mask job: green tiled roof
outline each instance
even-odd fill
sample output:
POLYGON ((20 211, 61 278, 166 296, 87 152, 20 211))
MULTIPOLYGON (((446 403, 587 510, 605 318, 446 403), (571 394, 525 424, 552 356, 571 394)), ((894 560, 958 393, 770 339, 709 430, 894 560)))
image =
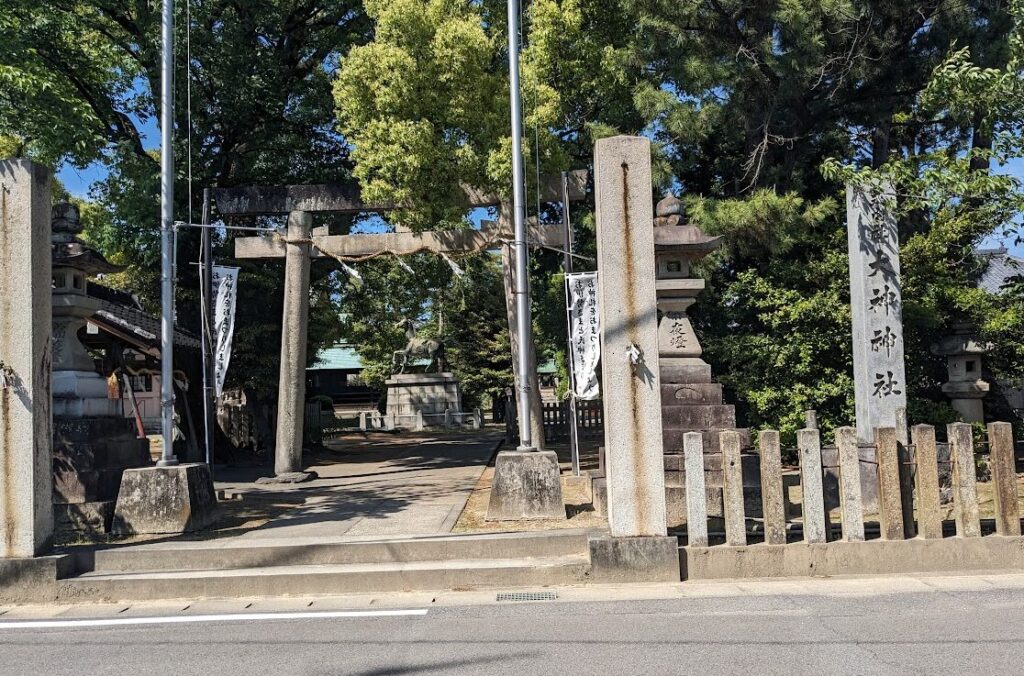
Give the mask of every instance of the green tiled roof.
MULTIPOLYGON (((354 346, 347 344, 337 344, 332 347, 321 351, 317 356, 316 362, 306 369, 309 371, 332 370, 349 370, 360 371, 366 368, 354 346)), ((430 363, 428 359, 420 358, 409 362, 409 367, 426 366, 430 363)))
POLYGON ((317 356, 317 361, 306 370, 362 370, 364 366, 356 350, 353 346, 345 344, 339 344, 321 351, 317 356))

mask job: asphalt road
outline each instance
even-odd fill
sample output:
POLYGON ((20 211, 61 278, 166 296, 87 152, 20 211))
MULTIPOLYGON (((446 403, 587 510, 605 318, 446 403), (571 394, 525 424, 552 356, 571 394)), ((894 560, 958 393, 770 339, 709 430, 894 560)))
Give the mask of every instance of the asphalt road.
POLYGON ((555 674, 903 674, 975 673, 1008 674, 1024 672, 1024 587, 970 591, 942 589, 929 592, 745 595, 636 601, 507 603, 456 607, 428 607, 423 615, 250 619, 168 624, 59 628, 14 628, 0 615, 0 673, 39 676, 54 674, 203 674, 273 674, 555 674))

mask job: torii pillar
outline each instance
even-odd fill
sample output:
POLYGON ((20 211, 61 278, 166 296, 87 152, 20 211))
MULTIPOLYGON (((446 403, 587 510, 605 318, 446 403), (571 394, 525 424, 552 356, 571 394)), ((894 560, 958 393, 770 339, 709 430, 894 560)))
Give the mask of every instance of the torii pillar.
MULTIPOLYGON (((241 259, 286 258, 286 267, 275 457, 275 475, 286 475, 289 482, 302 478, 302 446, 305 409, 305 375, 308 333, 310 264, 312 258, 330 257, 317 248, 318 244, 334 254, 363 258, 385 252, 400 256, 426 250, 442 253, 461 253, 478 250, 507 233, 508 222, 484 223, 481 230, 430 231, 421 233, 399 232, 376 234, 334 235, 313 233, 312 213, 342 213, 387 212, 396 206, 365 204, 349 185, 300 185, 270 187, 254 186, 214 189, 213 196, 221 216, 288 215, 288 231, 285 240, 275 237, 248 237, 235 240, 235 257, 241 259)), ((562 225, 531 227, 531 238, 546 246, 561 246, 565 240, 562 225)), ((571 201, 585 197, 586 171, 569 172, 568 196, 571 201)), ((464 187, 469 207, 500 206, 500 198, 464 187)), ((542 187, 542 197, 550 201, 562 201, 562 184, 549 179, 542 187)), ((533 381, 536 388, 536 372, 533 368, 533 381)))
POLYGON ((279 478, 283 475, 293 475, 302 471, 302 446, 304 429, 310 274, 311 261, 309 241, 312 229, 312 215, 306 212, 294 211, 289 214, 285 260, 285 277, 279 381, 278 406, 275 452, 275 473, 279 478))

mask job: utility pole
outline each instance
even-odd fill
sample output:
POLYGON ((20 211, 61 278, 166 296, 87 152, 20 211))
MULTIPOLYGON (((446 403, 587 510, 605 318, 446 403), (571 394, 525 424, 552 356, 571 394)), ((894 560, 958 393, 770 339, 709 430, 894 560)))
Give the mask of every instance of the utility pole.
POLYGON ((173 283, 174 266, 173 245, 173 204, 174 196, 173 153, 173 105, 174 101, 173 46, 173 0, 164 0, 162 17, 161 104, 161 413, 163 448, 159 466, 170 466, 178 463, 173 450, 173 418, 174 406, 173 373, 174 294, 173 283))
POLYGON ((520 92, 519 53, 519 0, 508 0, 508 38, 511 114, 514 226, 514 246, 516 262, 514 285, 514 294, 517 305, 519 344, 518 360, 519 364, 518 403, 520 443, 519 450, 524 451, 536 450, 532 441, 529 379, 526 375, 531 365, 529 359, 532 336, 531 305, 529 291, 529 253, 526 240, 524 172, 522 162, 522 116, 520 92))

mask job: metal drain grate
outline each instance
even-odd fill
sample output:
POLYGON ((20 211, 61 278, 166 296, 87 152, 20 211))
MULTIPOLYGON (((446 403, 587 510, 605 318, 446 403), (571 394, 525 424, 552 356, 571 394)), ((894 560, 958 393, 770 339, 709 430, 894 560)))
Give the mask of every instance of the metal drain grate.
POLYGON ((556 593, 551 591, 544 591, 542 592, 501 592, 497 594, 496 601, 509 601, 513 602, 536 601, 549 601, 558 599, 556 593))

